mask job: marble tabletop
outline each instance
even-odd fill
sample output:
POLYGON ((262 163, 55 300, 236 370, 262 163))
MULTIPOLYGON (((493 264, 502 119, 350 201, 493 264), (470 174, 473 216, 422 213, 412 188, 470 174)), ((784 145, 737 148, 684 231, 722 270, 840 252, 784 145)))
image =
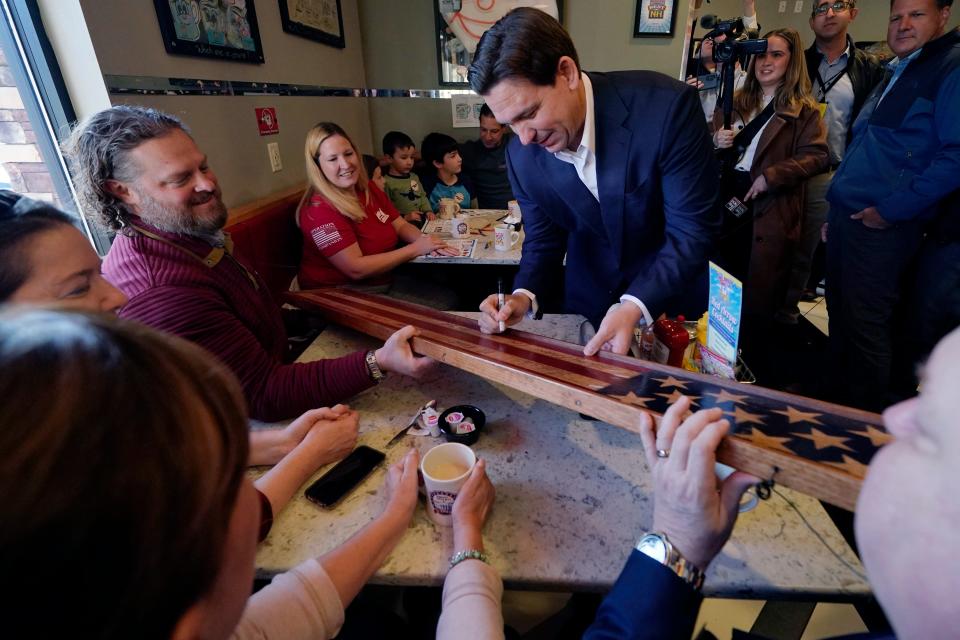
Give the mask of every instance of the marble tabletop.
MULTIPOLYGON (((650 528, 652 520, 651 482, 637 435, 602 422, 583 420, 574 412, 457 369, 442 366, 427 380, 418 381, 396 376, 354 398, 350 404, 361 412, 359 442, 386 452, 388 464, 399 460, 411 445, 423 453, 441 441, 435 438, 406 436, 390 449, 384 445, 425 401, 436 397, 441 407, 467 402, 485 410, 488 422, 473 450, 488 462, 488 473, 497 490, 496 504, 484 530, 485 547, 507 588, 573 591, 606 591, 611 587, 639 535, 650 528)), ((733 536, 709 569, 703 592, 709 596, 744 598, 807 598, 820 601, 856 599, 869 593, 862 566, 816 500, 779 487, 771 498, 740 517, 733 536)), ((258 550, 256 564, 262 577, 278 573, 340 544, 379 513, 386 502, 383 465, 333 509, 320 509, 300 495, 277 515, 270 535, 258 550)), ((452 551, 452 530, 432 525, 421 503, 406 534, 371 582, 379 584, 440 586, 446 573, 448 556, 452 551)), ((336 356, 377 345, 376 341, 346 328, 328 327, 300 359, 307 360, 336 356)), ((541 321, 525 320, 518 328, 574 342, 582 319, 577 316, 547 316, 541 321)))
MULTIPOLYGON (((477 245, 471 257, 439 258, 421 256, 411 261, 418 264, 460 264, 483 265, 520 265, 521 251, 525 233, 521 227, 519 240, 512 249, 504 251, 499 251, 494 248, 494 237, 492 231, 482 231, 480 230, 509 214, 509 210, 487 209, 465 209, 463 212, 471 229, 471 238, 477 240, 477 245)), ((435 234, 442 238, 452 238, 449 230, 435 234)))

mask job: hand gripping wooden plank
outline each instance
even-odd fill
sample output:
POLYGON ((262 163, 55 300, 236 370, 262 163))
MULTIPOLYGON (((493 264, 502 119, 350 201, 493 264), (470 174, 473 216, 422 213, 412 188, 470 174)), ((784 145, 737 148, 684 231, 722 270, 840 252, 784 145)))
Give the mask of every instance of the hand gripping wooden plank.
POLYGON ((866 467, 876 450, 891 439, 878 415, 750 385, 741 384, 664 365, 606 353, 585 357, 580 346, 514 330, 498 335, 481 334, 475 321, 391 298, 338 288, 287 293, 287 301, 304 309, 320 312, 336 323, 382 339, 409 323, 422 331, 412 342, 415 352, 637 433, 640 413, 647 411, 658 417, 681 393, 691 398, 695 408, 720 407, 732 425, 731 433, 718 448, 718 461, 853 511, 866 467))

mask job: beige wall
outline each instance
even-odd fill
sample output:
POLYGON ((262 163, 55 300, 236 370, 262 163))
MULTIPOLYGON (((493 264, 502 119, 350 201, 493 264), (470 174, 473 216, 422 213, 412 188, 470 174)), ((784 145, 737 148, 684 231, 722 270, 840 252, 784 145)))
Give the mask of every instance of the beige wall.
MULTIPOLYGON (((342 50, 282 32, 277 1, 268 0, 255 3, 265 61, 262 65, 212 60, 166 54, 152 2, 141 0, 80 0, 80 4, 102 74, 280 82, 333 86, 360 87, 364 84, 364 63, 357 0, 341 0, 346 47, 342 50)), ((112 102, 145 104, 177 114, 186 121, 220 179, 227 205, 236 205, 304 181, 303 141, 307 129, 318 120, 334 120, 346 128, 361 147, 371 147, 367 99, 355 98, 283 97, 129 96, 110 95, 112 102), (276 106, 281 134, 259 137, 253 107, 276 106), (284 168, 281 172, 271 173, 266 144, 278 141, 284 168)))
MULTIPOLYGON (((563 22, 573 39, 585 69, 592 70, 654 69, 676 77, 679 73, 685 25, 689 9, 688 0, 677 0, 678 13, 674 38, 632 38, 636 0, 565 0, 563 22)), ((395 0, 359 0, 361 30, 364 35, 364 56, 368 86, 378 88, 438 88, 433 0, 407 0, 399 11, 395 0)), ((428 131, 443 131, 461 140, 477 137, 477 129, 452 129, 450 100, 405 98, 371 99, 371 124, 374 143, 378 145, 384 133, 392 129, 404 130, 418 143, 428 131)))

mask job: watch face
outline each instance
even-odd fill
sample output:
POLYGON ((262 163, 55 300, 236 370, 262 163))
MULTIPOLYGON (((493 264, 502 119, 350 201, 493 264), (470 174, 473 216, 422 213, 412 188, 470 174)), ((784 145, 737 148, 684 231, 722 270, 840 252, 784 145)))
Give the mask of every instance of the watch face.
POLYGON ((642 553, 662 564, 666 562, 666 557, 667 551, 665 542, 659 536, 653 535, 645 535, 637 545, 637 549, 642 553))

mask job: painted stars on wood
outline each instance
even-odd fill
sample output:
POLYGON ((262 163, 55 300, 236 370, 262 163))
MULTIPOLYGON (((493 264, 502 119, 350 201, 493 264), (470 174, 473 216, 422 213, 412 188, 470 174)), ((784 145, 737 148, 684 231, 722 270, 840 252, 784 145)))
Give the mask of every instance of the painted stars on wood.
POLYGON ((635 406, 661 414, 683 395, 691 398, 695 405, 694 409, 719 407, 732 424, 734 437, 742 438, 759 447, 781 454, 794 455, 815 463, 828 464, 833 468, 861 477, 868 463, 878 448, 893 438, 874 421, 866 422, 859 412, 851 412, 803 398, 774 395, 746 386, 739 387, 721 386, 695 376, 687 377, 681 373, 670 375, 653 371, 615 383, 600 391, 635 406))
POLYGON ((733 394, 724 389, 721 389, 717 392, 713 392, 709 391, 705 393, 706 396, 710 396, 714 398, 716 403, 719 404, 730 402, 737 404, 745 403, 749 396, 743 395, 733 394))
POLYGON ((625 403, 644 408, 648 408, 648 403, 657 400, 652 397, 643 397, 637 396, 632 390, 626 394, 620 395, 613 395, 612 397, 619 399, 625 403))
POLYGON ((657 393, 653 395, 664 397, 669 404, 674 403, 684 396, 691 400, 691 406, 696 407, 701 396, 684 393, 676 389, 671 393, 657 393))
POLYGON ((844 471, 854 476, 862 478, 866 476, 867 466, 843 453, 841 462, 826 462, 827 465, 844 471))
POLYGON ((830 447, 834 447, 845 450, 849 452, 854 452, 854 449, 846 444, 851 438, 832 436, 815 428, 811 428, 810 434, 799 433, 795 432, 791 434, 795 437, 809 440, 814 443, 817 450, 821 450, 830 447))
POLYGON ((690 383, 686 381, 680 380, 672 376, 668 376, 665 378, 660 378, 654 379, 659 382, 661 387, 666 388, 672 387, 678 389, 686 389, 690 383))
POLYGON ((812 412, 805 412, 788 405, 786 410, 773 410, 772 413, 776 413, 787 417, 790 424, 800 423, 805 422, 820 425, 824 424, 818 419, 824 414, 812 412))
POLYGON ((755 428, 751 427, 749 433, 739 434, 759 446, 769 449, 783 452, 794 456, 796 452, 786 446, 786 443, 790 442, 792 438, 782 437, 770 436, 755 428))
POLYGON ((888 443, 893 440, 893 436, 887 432, 871 425, 867 425, 864 431, 851 430, 850 434, 868 438, 875 447, 880 447, 888 443))
POLYGON ((749 423, 761 425, 764 425, 764 416, 761 414, 754 413, 744 410, 739 407, 735 407, 732 411, 724 411, 723 414, 733 419, 734 426, 744 425, 749 423))

